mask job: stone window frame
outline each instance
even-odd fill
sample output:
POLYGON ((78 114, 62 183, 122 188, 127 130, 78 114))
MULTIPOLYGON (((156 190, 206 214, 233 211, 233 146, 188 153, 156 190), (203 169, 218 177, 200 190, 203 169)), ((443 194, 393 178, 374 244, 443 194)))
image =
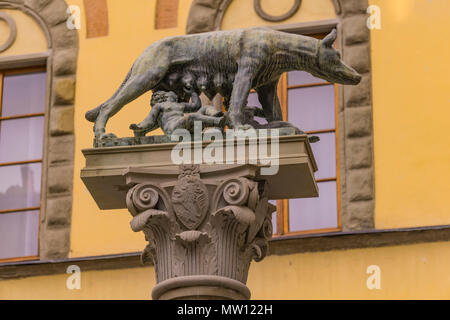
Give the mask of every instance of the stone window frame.
MULTIPOLYGON (((338 104, 340 179, 340 206, 342 231, 363 230, 374 229, 374 185, 372 111, 371 61, 370 52, 370 31, 366 25, 368 16, 366 11, 369 6, 368 0, 332 0, 337 15, 336 19, 294 24, 281 24, 271 27, 287 31, 295 31, 303 34, 324 32, 336 27, 338 32, 337 44, 344 61, 355 68, 363 76, 360 84, 356 86, 346 86, 338 85, 338 104)), ((219 30, 225 13, 232 0, 194 0, 190 9, 186 29, 188 34, 219 30)))
POLYGON ((41 206, 39 241, 39 260, 67 258, 70 250, 70 236, 72 201, 74 150, 74 111, 76 71, 78 51, 78 30, 67 28, 66 21, 69 16, 67 12, 68 6, 64 0, 0 0, 0 9, 11 9, 20 10, 35 20, 44 33, 47 43, 47 51, 42 53, 0 57, 0 69, 7 69, 37 66, 46 66, 47 82, 44 139, 42 169, 41 206))

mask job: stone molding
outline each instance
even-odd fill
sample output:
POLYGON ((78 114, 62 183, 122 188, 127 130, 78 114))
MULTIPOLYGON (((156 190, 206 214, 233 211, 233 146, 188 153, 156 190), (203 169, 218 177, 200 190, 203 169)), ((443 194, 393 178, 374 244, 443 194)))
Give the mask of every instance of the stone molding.
MULTIPOLYGON (((364 77, 358 86, 338 86, 338 99, 339 144, 340 172, 341 218, 343 231, 354 230, 365 230, 374 228, 374 178, 373 155, 371 62, 370 53, 370 32, 366 25, 368 0, 333 0, 337 16, 338 42, 344 61, 355 68, 364 77)), ((219 30, 225 12, 232 0, 194 0, 191 6, 185 33, 195 33, 219 30)), ((275 29, 283 30, 283 24, 274 26, 275 29)), ((312 28, 311 23, 307 24, 308 31, 312 28)), ((285 25, 291 29, 293 25, 285 25)), ((318 21, 319 26, 322 21, 318 21)))
POLYGON ((295 0, 291 8, 285 13, 278 16, 274 16, 268 13, 263 10, 261 4, 261 0, 254 0, 254 9, 258 16, 267 21, 276 22, 280 22, 288 19, 294 15, 299 9, 301 4, 301 0, 295 0))
POLYGON ((0 45, 0 52, 2 52, 6 50, 13 45, 17 35, 17 29, 15 21, 11 16, 4 12, 0 12, 0 20, 3 20, 8 26, 10 30, 10 33, 7 39, 4 43, 0 45))
POLYGON ((188 34, 212 31, 220 29, 221 23, 225 12, 232 0, 194 0, 191 5, 189 13, 188 18, 186 29, 186 33, 188 34))
MULTIPOLYGON (((431 243, 441 241, 450 241, 450 225, 410 228, 339 232, 297 236, 285 236, 273 238, 269 241, 270 250, 267 255, 285 255, 308 252, 321 252, 335 250, 345 250, 417 244, 422 243, 431 243)), ((13 279, 46 275, 65 274, 69 265, 78 264, 83 271, 102 270, 112 270, 134 268, 142 268, 141 258, 141 251, 132 253, 85 257, 49 260, 0 263, 0 279, 13 279)))
MULTIPOLYGON (((41 198, 41 215, 39 255, 41 260, 67 258, 70 248, 70 231, 72 204, 73 167, 74 149, 74 109, 76 70, 78 50, 78 31, 67 29, 66 22, 68 17, 67 4, 64 0, 0 0, 0 8, 20 10, 34 19, 41 27, 47 39, 48 51, 45 55, 37 54, 11 57, 11 64, 15 67, 31 66, 46 63, 47 71, 46 129, 44 135, 44 143, 41 198)), ((1 59, 2 66, 8 67, 8 58, 1 59)))
POLYGON ((240 282, 229 278, 218 276, 203 275, 201 276, 187 276, 175 278, 164 281, 156 286, 152 291, 152 296, 154 300, 185 300, 194 298, 197 300, 210 300, 219 297, 223 300, 246 300, 250 299, 251 293, 247 286, 240 282), (195 296, 192 292, 196 292, 195 296))

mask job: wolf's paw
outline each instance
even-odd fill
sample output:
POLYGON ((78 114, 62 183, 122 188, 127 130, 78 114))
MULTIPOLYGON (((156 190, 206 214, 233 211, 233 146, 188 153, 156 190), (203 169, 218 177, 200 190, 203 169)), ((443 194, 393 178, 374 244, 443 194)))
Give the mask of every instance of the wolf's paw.
POLYGON ((242 125, 238 125, 234 127, 234 130, 240 130, 245 131, 250 129, 254 129, 252 128, 254 127, 249 124, 240 124, 242 125))
POLYGON ((108 139, 117 138, 117 136, 115 134, 111 133, 103 133, 97 136, 96 137, 97 140, 103 140, 108 139))
POLYGON ((139 125, 132 123, 134 124, 130 124, 129 128, 134 131, 134 136, 137 137, 145 136, 146 132, 147 132, 145 128, 141 128, 139 125))

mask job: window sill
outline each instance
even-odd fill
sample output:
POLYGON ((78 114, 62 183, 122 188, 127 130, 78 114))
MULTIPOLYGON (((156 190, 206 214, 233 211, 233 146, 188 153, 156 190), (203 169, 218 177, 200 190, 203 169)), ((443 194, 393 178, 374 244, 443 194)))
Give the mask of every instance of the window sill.
MULTIPOLYGON (((450 225, 394 229, 370 230, 294 235, 282 235, 272 239, 269 245, 269 255, 284 255, 308 252, 315 252, 389 246, 394 246, 427 242, 450 241, 450 225)), ((144 267, 140 261, 140 251, 131 253, 85 257, 56 260, 41 260, 0 263, 0 279, 10 279, 46 275, 66 273, 67 267, 71 265, 78 265, 82 271, 116 269, 144 267)))

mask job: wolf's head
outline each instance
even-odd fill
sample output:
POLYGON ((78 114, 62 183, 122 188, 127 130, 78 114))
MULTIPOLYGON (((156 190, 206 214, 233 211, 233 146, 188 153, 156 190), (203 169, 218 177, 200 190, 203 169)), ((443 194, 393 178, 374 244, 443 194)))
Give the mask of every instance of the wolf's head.
POLYGON ((333 83, 356 85, 361 81, 361 77, 354 69, 347 65, 341 60, 341 56, 339 52, 333 48, 333 44, 336 39, 337 34, 336 29, 333 29, 324 39, 319 41, 319 46, 316 59, 317 63, 308 71, 315 76, 326 80, 333 83))

